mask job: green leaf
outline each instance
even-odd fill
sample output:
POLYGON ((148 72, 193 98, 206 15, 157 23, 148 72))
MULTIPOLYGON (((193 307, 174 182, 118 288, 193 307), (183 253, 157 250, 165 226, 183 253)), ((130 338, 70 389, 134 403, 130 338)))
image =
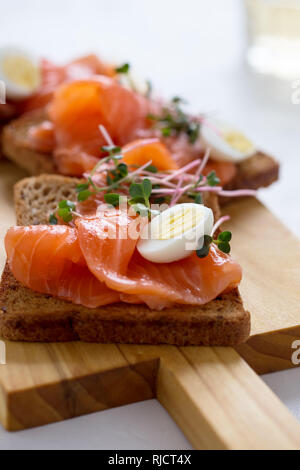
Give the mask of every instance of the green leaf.
POLYGON ((108 174, 106 179, 107 181, 107 185, 110 186, 113 184, 113 180, 109 174, 108 174))
POLYGON ((133 183, 130 185, 129 192, 131 197, 134 198, 138 197, 143 198, 144 198, 144 195, 142 185, 138 183, 133 183))
POLYGON ((68 208, 62 208, 58 210, 58 214, 66 223, 70 222, 73 218, 72 214, 68 208))
POLYGON ((145 200, 144 197, 138 196, 135 197, 131 199, 130 199, 128 203, 132 206, 132 205, 137 204, 139 203, 144 204, 145 200))
POLYGON ((105 202, 109 204, 114 206, 118 206, 120 202, 120 195, 116 193, 108 193, 104 195, 104 198, 105 202))
POLYGON ((58 224, 58 220, 56 216, 53 214, 51 214, 49 218, 49 224, 52 225, 56 225, 58 224))
POLYGON ((124 163, 122 163, 117 166, 117 170, 122 178, 123 178, 128 175, 128 168, 126 164, 124 163))
POLYGON ((212 237, 208 235, 204 235, 204 240, 203 242, 204 246, 210 246, 213 241, 213 238, 212 237))
POLYGON ((158 171, 157 167, 153 165, 150 165, 144 169, 148 172, 154 173, 158 173, 158 171))
POLYGON ((219 234, 218 239, 219 241, 226 242, 230 242, 232 238, 232 233, 229 231, 223 231, 223 232, 219 234))
POLYGON ((203 204, 203 199, 201 194, 197 194, 195 197, 195 203, 198 204, 203 204))
POLYGON ((162 128, 161 130, 163 137, 169 137, 171 134, 171 128, 169 127, 164 127, 166 128, 162 128))
POLYGON ((189 142, 192 144, 194 144, 197 140, 199 136, 200 128, 200 123, 197 123, 194 122, 190 123, 187 133, 189 137, 189 142))
POLYGON ((208 246, 203 246, 201 249, 197 250, 196 251, 197 256, 200 258, 204 258, 209 255, 210 247, 208 246))
POLYGON ((142 203, 138 203, 136 204, 132 204, 132 208, 134 209, 136 213, 142 215, 140 216, 144 217, 148 216, 149 212, 149 209, 145 206, 146 205, 142 203))
POLYGON ((126 63, 120 66, 115 69, 116 73, 121 74, 126 74, 128 73, 130 69, 130 64, 128 63, 126 63))
POLYGON ((86 184, 78 184, 76 188, 76 192, 79 193, 82 191, 89 189, 89 183, 84 183, 86 184))
POLYGON ((213 240, 213 238, 212 237, 208 235, 204 235, 199 241, 199 245, 202 245, 202 247, 197 250, 196 249, 196 253, 199 258, 203 258, 207 256, 209 253, 210 246, 213 240))
POLYGON ((58 207, 61 209, 68 209, 69 211, 71 210, 75 210, 76 206, 72 201, 66 200, 62 200, 61 202, 60 200, 58 207))
POLYGON ((150 180, 146 178, 146 179, 143 180, 142 184, 144 195, 146 200, 149 200, 150 197, 152 192, 152 184, 150 180))
POLYGON ((122 148, 117 146, 111 145, 113 146, 103 146, 101 149, 103 152, 108 153, 111 155, 116 155, 122 152, 122 148))
POLYGON ((88 190, 84 190, 80 192, 79 192, 78 196, 78 200, 79 202, 83 202, 87 200, 92 194, 92 192, 88 190))
POLYGON ((215 171, 211 171, 207 176, 207 182, 209 186, 216 186, 220 184, 220 180, 217 176, 215 171))
POLYGON ((228 242, 221 242, 217 244, 219 245, 218 246, 219 250, 226 254, 229 254, 231 250, 231 248, 228 242))

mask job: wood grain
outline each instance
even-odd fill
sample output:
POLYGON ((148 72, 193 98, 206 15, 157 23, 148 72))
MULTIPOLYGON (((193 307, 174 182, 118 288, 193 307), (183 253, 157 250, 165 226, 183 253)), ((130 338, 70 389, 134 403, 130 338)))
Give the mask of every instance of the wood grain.
MULTIPOLYGON (((7 342, 7 364, 0 367, 0 421, 8 430, 17 430, 61 420, 125 404, 156 397, 170 413, 196 449, 300 449, 300 426, 283 405, 235 351, 229 348, 179 348, 163 346, 146 346, 108 345, 77 343, 57 344, 28 344, 7 342)), ((234 233, 234 253, 244 268, 243 294, 247 307, 253 312, 253 334, 247 344, 242 346, 240 352, 256 371, 261 372, 291 367, 291 342, 299 337, 300 316, 299 309, 299 242, 257 201, 250 200, 237 203, 228 208, 233 217, 230 227, 234 233), (288 241, 282 251, 277 250, 283 237, 288 241), (262 237, 256 237, 258 225, 262 237)), ((20 176, 9 163, 0 162, 0 198, 1 210, 1 237, 14 221, 11 197, 11 185, 20 176)), ((4 251, 1 245, 0 263, 4 264, 4 251)))
POLYGON ((157 383, 157 398, 170 414, 181 428, 194 447, 198 449, 300 449, 300 425, 289 413, 280 401, 249 367, 241 357, 231 348, 208 348, 186 347, 188 348, 126 346, 122 345, 120 348, 131 363, 160 355, 160 364, 157 383))
POLYGON ((243 279, 240 289, 245 306, 251 313, 251 319, 252 327, 251 336, 247 343, 238 347, 238 351, 258 374, 295 367, 291 360, 293 351, 292 345, 295 340, 300 339, 300 241, 268 210, 258 201, 254 199, 245 199, 225 207, 231 218, 228 225, 233 233, 233 254, 243 267, 243 279))

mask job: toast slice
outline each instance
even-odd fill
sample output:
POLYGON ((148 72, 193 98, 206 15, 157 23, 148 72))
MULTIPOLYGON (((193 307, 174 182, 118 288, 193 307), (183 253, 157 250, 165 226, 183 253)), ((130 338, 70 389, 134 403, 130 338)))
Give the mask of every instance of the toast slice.
MULTIPOLYGON (((29 128, 33 125, 41 123, 45 117, 45 111, 38 110, 24 115, 8 124, 4 129, 2 139, 3 152, 5 156, 27 171, 31 175, 38 175, 44 173, 49 173, 53 174, 57 172, 53 158, 48 154, 34 151, 26 146, 26 136, 29 128)), ((237 173, 234 179, 225 189, 255 189, 268 186, 278 179, 279 173, 279 164, 274 158, 262 152, 258 152, 257 154, 242 162, 237 164, 237 173)))
MULTIPOLYGON (((233 346, 247 340, 250 330, 250 314, 244 309, 238 289, 222 295, 203 306, 176 306, 160 311, 151 310, 146 306, 121 303, 93 309, 80 306, 46 295, 33 292, 16 281, 7 264, 3 273, 0 288, 0 336, 8 340, 27 341, 41 341, 45 342, 82 340, 87 342, 118 343, 191 345, 220 346, 233 346)), ((15 187, 15 203, 18 225, 27 225, 47 222, 49 211, 53 210, 62 198, 72 199, 75 195, 76 179, 53 175, 43 175, 38 177, 33 177, 20 181, 15 187)), ((211 206, 216 210, 217 198, 211 194, 206 204, 211 206)))

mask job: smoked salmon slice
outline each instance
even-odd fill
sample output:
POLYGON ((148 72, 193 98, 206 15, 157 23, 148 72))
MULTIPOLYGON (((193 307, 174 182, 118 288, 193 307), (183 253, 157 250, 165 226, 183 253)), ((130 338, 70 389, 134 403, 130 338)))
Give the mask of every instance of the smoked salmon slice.
POLYGON ((12 227, 7 233, 5 240, 5 245, 10 268, 16 279, 25 286, 37 292, 48 294, 92 308, 117 302, 121 299, 119 294, 100 282, 88 269, 80 249, 76 230, 65 226, 30 226, 28 227, 12 227))
POLYGON ((60 173, 80 176, 91 167, 80 168, 84 161, 84 154, 99 158, 104 155, 101 149, 106 143, 99 130, 99 125, 103 125, 116 145, 122 146, 131 141, 137 129, 147 127, 147 117, 151 110, 151 102, 145 98, 123 87, 114 79, 102 75, 90 80, 77 81, 60 86, 56 91, 53 99, 49 106, 49 117, 54 126, 55 132, 56 147, 54 155, 60 173))
POLYGON ((136 246, 141 227, 138 218, 129 216, 125 211, 106 211, 101 217, 87 218, 79 217, 76 221, 77 229, 66 226, 45 226, 13 227, 7 232, 5 243, 10 269, 18 281, 27 287, 35 291, 48 294, 92 308, 121 301, 132 303, 146 303, 150 308, 162 309, 175 303, 179 304, 202 305, 214 299, 220 294, 237 286, 241 279, 241 267, 230 258, 212 245, 209 256, 200 260, 196 254, 178 262, 159 264, 148 262, 137 253, 136 246))
POLYGON ((170 152, 164 144, 157 139, 139 139, 132 142, 124 146, 122 150, 124 164, 141 166, 147 164, 147 162, 151 161, 153 166, 154 166, 159 170, 165 171, 166 170, 175 170, 179 168, 175 161, 173 159, 170 152))
POLYGON ((236 175, 237 171, 237 167, 234 163, 230 162, 221 162, 213 160, 209 160, 206 166, 203 171, 204 176, 207 176, 211 171, 215 171, 220 181, 221 186, 224 186, 228 184, 236 175))
POLYGON ((60 84, 70 81, 79 80, 85 78, 89 78, 94 75, 104 75, 112 77, 116 75, 114 67, 101 61, 97 56, 92 54, 77 59, 63 66, 57 65, 47 60, 43 59, 40 64, 42 80, 41 86, 35 95, 27 99, 15 104, 19 115, 20 114, 37 109, 43 108, 51 101, 54 92, 60 84))
POLYGON ((144 302, 151 308, 161 308, 171 303, 202 305, 214 299, 223 292, 237 286, 241 279, 242 272, 240 266, 232 260, 230 256, 224 254, 212 245, 209 255, 205 258, 201 259, 195 254, 178 262, 159 264, 148 262, 140 256, 135 248, 138 239, 136 221, 123 212, 110 217, 88 219, 80 218, 76 220, 80 246, 90 271, 102 282, 112 289, 121 293, 121 299, 128 301, 132 295, 144 302), (113 233, 113 228, 118 235, 114 238, 106 236, 109 230, 113 233), (126 298, 122 297, 125 293, 126 298))

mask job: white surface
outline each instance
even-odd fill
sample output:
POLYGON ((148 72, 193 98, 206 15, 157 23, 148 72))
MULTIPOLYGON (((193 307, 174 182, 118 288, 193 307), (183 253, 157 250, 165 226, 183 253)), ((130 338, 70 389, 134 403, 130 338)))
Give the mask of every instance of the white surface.
MULTIPOLYGON (((243 67, 244 27, 240 0, 154 0, 46 0, 9 0, 0 4, 1 27, 0 32, 0 45, 14 43, 56 60, 64 60, 82 53, 93 51, 121 62, 129 60, 140 74, 153 79, 159 90, 168 96, 181 95, 187 98, 195 111, 218 111, 220 116, 245 129, 258 145, 277 156, 283 165, 280 183, 260 192, 261 199, 297 234, 300 230, 299 191, 300 150, 299 145, 300 105, 290 105, 291 83, 280 85, 253 80, 243 67)), ((188 449, 189 445, 176 426, 156 401, 150 401, 20 433, 11 435, 0 428, 0 449, 75 448, 119 449, 146 448, 166 449, 177 448, 188 449)), ((270 375, 263 378, 300 420, 300 369, 270 375)))

